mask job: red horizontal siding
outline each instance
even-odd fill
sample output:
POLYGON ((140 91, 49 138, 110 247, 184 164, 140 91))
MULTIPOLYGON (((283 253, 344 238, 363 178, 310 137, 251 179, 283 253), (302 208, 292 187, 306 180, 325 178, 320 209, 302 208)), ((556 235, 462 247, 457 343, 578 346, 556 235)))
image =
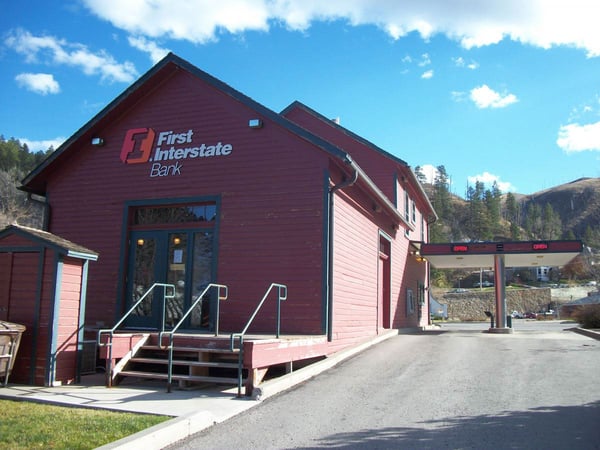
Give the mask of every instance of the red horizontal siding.
MULTIPOLYGON (((403 164, 396 162, 388 156, 352 136, 335 125, 333 121, 325 120, 312 114, 303 108, 299 106, 286 111, 286 117, 348 152, 387 197, 391 201, 396 203, 399 210, 403 212, 404 204, 404 190, 408 191, 410 198, 415 201, 420 214, 424 211, 430 211, 426 199, 417 185, 407 182, 397 183, 396 179, 407 178, 411 169, 403 164), (395 197, 396 193, 399 198, 395 197)), ((421 240, 420 233, 413 232, 410 239, 421 240)))
POLYGON ((334 203, 334 220, 333 295, 334 299, 333 314, 333 335, 335 340, 348 345, 358 342, 368 336, 375 336, 378 331, 378 286, 377 282, 379 250, 379 229, 374 215, 367 210, 368 200, 362 197, 356 188, 348 188, 336 196, 334 203), (357 200, 362 202, 357 205, 357 200))
MULTIPOLYGON (((84 143, 49 179, 48 186, 52 208, 51 231, 99 252, 99 260, 90 266, 86 315, 88 323, 102 322, 106 325, 113 324, 119 279, 122 275, 119 264, 124 204, 133 200, 210 196, 217 195, 221 198, 217 281, 230 286, 230 300, 222 305, 222 330, 239 331, 271 282, 289 284, 289 297, 285 304, 286 319, 282 321, 282 332, 321 332, 322 288, 323 172, 327 165, 326 155, 268 120, 262 129, 255 130, 248 128, 248 119, 256 117, 256 113, 182 71, 126 113, 120 121, 97 133, 106 141, 105 147, 92 147, 84 143), (158 131, 168 130, 183 131, 193 128, 199 143, 230 143, 234 147, 230 156, 184 160, 180 176, 149 178, 150 164, 123 164, 119 159, 121 144, 128 129, 148 126, 158 131)), ((267 319, 257 316, 257 328, 272 329, 268 315, 275 311, 274 301, 265 305, 267 319)))
POLYGON ((395 175, 398 171, 398 164, 392 162, 390 158, 385 156, 372 148, 357 140, 350 135, 337 128, 333 121, 324 121, 320 118, 311 114, 302 108, 298 107, 288 111, 285 116, 294 122, 299 124, 314 133, 348 152, 388 198, 393 200, 395 175))
MULTIPOLYGON (((8 321, 25 325, 26 329, 22 336, 20 345, 10 381, 17 383, 28 383, 30 374, 32 352, 38 347, 33 347, 34 325, 34 320, 36 309, 37 283, 38 277, 38 264, 41 253, 35 252, 33 253, 14 253, 12 257, 12 265, 11 282, 9 296, 10 302, 8 306, 8 321)), ((31 246, 31 241, 26 243, 31 246)))

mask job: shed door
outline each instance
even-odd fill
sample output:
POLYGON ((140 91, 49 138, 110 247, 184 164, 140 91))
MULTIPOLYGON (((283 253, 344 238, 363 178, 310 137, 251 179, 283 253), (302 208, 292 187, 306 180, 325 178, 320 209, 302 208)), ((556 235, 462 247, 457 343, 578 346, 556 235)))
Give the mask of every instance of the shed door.
MULTIPOLYGON (((136 308, 128 321, 128 326, 155 329, 162 328, 163 320, 166 328, 174 327, 212 279, 212 231, 170 230, 135 231, 131 234, 129 274, 127 290, 128 310, 146 294, 145 298, 136 308), (175 298, 165 298, 165 288, 158 287, 148 292, 154 283, 163 283, 175 286, 175 298)), ((211 298, 207 297, 192 313, 182 326, 186 328, 211 328, 210 306, 211 298)))

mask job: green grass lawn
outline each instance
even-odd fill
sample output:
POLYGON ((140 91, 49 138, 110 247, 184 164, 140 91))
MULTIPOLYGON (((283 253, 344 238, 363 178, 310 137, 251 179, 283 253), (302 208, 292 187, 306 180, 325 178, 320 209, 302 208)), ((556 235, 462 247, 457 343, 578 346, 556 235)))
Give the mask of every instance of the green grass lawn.
POLYGON ((65 407, 22 401, 0 400, 0 449, 18 450, 23 449, 92 449, 130 435, 164 421, 172 417, 118 412, 94 409, 65 407))

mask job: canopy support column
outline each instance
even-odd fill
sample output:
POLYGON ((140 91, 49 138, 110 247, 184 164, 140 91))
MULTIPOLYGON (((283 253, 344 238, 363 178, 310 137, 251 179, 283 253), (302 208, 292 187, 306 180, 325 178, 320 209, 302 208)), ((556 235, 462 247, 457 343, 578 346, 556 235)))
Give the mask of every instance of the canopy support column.
POLYGON ((505 273, 505 258, 503 254, 496 254, 494 257, 494 278, 495 300, 496 324, 496 328, 490 328, 489 332, 496 333, 504 333, 508 334, 513 332, 512 328, 507 327, 507 314, 506 301, 505 282, 506 278, 505 273))

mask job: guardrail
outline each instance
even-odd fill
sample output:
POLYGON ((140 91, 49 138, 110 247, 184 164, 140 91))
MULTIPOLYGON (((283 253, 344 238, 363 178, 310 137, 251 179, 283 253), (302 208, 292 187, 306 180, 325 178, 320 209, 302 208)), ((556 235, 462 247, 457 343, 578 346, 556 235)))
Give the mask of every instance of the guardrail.
POLYGON ((219 332, 219 320, 220 310, 219 305, 221 300, 226 300, 228 296, 228 286, 212 283, 211 283, 197 296, 195 301, 172 329, 167 331, 164 330, 164 316, 163 319, 163 328, 158 337, 158 345, 162 348, 168 349, 168 367, 167 392, 171 392, 172 373, 173 351, 173 342, 174 334, 186 319, 197 306, 202 303, 204 297, 210 289, 217 288, 217 292, 218 298, 216 304, 216 309, 215 336, 218 336, 219 332), (165 335, 169 335, 169 342, 167 346, 163 347, 162 342, 165 335), (222 289, 225 293, 222 294, 222 289))
POLYGON ((235 342, 237 338, 239 343, 238 364, 238 392, 237 396, 241 398, 243 360, 243 343, 244 337, 257 314, 273 289, 277 287, 278 293, 276 323, 276 337, 280 338, 280 323, 281 301, 285 301, 287 298, 287 286, 279 283, 272 283, 269 287, 243 329, 240 333, 232 333, 230 337, 230 347, 231 351, 236 351, 235 342))
POLYGON ((109 381, 109 387, 112 383, 112 346, 114 333, 124 322, 139 306, 154 289, 158 287, 163 287, 163 321, 162 330, 163 332, 165 323, 164 316, 165 307, 167 299, 171 299, 175 297, 175 287, 173 284, 159 283, 154 283, 136 302, 122 317, 111 329, 102 329, 98 331, 97 340, 98 347, 108 347, 107 369, 106 373, 109 381), (106 343, 102 343, 102 335, 107 334, 110 335, 106 343), (171 289, 170 293, 167 293, 167 289, 171 289))

